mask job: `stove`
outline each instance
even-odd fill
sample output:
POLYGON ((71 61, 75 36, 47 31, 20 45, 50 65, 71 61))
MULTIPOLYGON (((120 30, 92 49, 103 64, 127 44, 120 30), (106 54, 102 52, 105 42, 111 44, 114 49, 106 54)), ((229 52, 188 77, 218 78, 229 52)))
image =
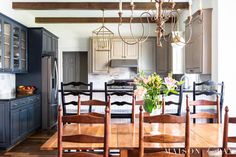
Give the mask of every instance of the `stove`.
POLYGON ((133 89, 134 87, 133 88, 134 84, 134 80, 132 79, 115 79, 108 81, 108 84, 115 84, 108 87, 110 89, 133 89))

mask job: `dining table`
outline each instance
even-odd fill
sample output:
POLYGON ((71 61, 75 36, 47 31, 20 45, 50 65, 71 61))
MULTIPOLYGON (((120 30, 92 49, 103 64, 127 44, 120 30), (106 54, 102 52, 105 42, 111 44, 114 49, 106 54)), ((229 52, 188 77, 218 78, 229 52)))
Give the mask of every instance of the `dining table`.
MULTIPOLYGON (((205 149, 215 149, 222 148, 223 132, 223 124, 208 123, 206 124, 198 124, 190 123, 190 147, 192 150, 205 149)), ((120 157, 127 157, 130 150, 138 149, 139 137, 139 123, 133 123, 113 124, 112 122, 110 129, 109 137, 110 141, 109 145, 110 149, 116 149, 120 150, 120 157)), ((89 135, 104 136, 104 126, 101 124, 65 124, 63 128, 63 134, 65 135, 84 134, 89 135)), ((180 136, 185 136, 185 124, 165 124, 163 123, 159 124, 155 124, 155 127, 151 124, 145 123, 144 126, 144 134, 168 134, 180 136), (156 130, 152 131, 154 127, 156 130)), ((89 143, 77 143, 63 142, 63 149, 68 150, 90 150, 103 149, 103 144, 89 143)), ((172 148, 184 148, 184 143, 145 143, 145 148, 155 149, 172 148)), ((57 132, 51 137, 41 146, 41 150, 57 150, 57 137, 58 135, 57 132)), ((236 129, 236 125, 229 128, 229 134, 234 133, 236 129)))

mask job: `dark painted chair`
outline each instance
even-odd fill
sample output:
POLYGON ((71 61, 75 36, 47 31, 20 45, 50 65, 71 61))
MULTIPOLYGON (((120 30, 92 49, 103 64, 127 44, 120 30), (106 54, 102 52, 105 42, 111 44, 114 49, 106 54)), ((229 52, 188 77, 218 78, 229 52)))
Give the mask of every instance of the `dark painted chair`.
MULTIPOLYGON (((62 103, 63 115, 73 115, 76 113, 70 113, 66 110, 66 106, 71 105, 77 106, 78 105, 78 101, 68 101, 67 102, 66 97, 71 96, 76 96, 83 95, 89 97, 89 100, 92 100, 93 98, 93 86, 92 82, 88 84, 87 83, 79 82, 75 82, 65 83, 61 82, 61 93, 62 103), (75 87, 76 90, 64 89, 67 87, 75 87), (85 91, 81 89, 77 88, 76 87, 83 87, 88 89, 88 91, 85 91)), ((92 110, 92 106, 89 106, 89 112, 93 111, 92 110)))
MULTIPOLYGON (((222 111, 224 99, 224 82, 218 83, 214 82, 210 80, 209 80, 207 81, 206 81, 199 83, 194 82, 193 85, 193 100, 199 100, 198 96, 205 95, 210 97, 213 96, 219 96, 220 102, 220 121, 222 121, 222 111), (199 88, 202 89, 204 90, 199 90, 199 88)), ((196 113, 196 106, 194 106, 193 111, 193 113, 196 113)), ((194 120, 193 122, 195 123, 196 121, 194 120)))
POLYGON ((165 97, 162 101, 164 102, 163 106, 163 110, 162 113, 165 114, 165 106, 177 106, 177 110, 175 112, 167 113, 172 115, 176 115, 180 116, 181 114, 182 107, 183 91, 182 86, 183 85, 179 86, 179 89, 178 94, 174 93, 169 93, 169 95, 167 97, 171 96, 172 99, 171 100, 167 100, 168 98, 166 99, 165 97), (176 97, 177 101, 174 101, 176 97))
POLYGON ((131 106, 131 110, 126 112, 118 112, 118 113, 111 110, 111 118, 122 119, 130 119, 132 124, 133 122, 134 124, 135 114, 135 100, 134 93, 135 85, 131 84, 127 82, 119 82, 107 84, 109 83, 105 82, 105 100, 106 102, 108 98, 110 95, 111 105, 111 106, 115 106, 114 105, 118 106, 122 106, 127 105, 131 106), (109 87, 112 87, 110 86, 114 87, 114 86, 118 87, 125 86, 131 86, 131 93, 130 91, 120 90, 109 90, 109 87), (126 101, 122 100, 123 101, 118 101, 113 99, 114 97, 118 97, 120 98, 125 97, 123 96, 130 97, 130 101, 126 101))

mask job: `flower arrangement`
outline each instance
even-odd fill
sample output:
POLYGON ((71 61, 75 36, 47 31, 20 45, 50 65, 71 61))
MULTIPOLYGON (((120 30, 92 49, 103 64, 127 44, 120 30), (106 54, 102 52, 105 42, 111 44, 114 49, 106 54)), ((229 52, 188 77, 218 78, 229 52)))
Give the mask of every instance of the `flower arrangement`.
POLYGON ((158 108, 159 109, 161 108, 161 104, 160 97, 162 95, 166 96, 170 93, 174 93, 178 94, 178 92, 176 90, 177 86, 182 84, 184 82, 175 81, 177 80, 173 79, 171 74, 169 74, 168 77, 163 78, 165 79, 163 80, 158 74, 154 73, 149 76, 145 76, 144 72, 140 72, 138 76, 135 79, 135 84, 137 85, 137 89, 135 91, 135 95, 138 96, 143 96, 144 102, 144 108, 147 112, 152 113, 153 111, 154 110, 158 108))

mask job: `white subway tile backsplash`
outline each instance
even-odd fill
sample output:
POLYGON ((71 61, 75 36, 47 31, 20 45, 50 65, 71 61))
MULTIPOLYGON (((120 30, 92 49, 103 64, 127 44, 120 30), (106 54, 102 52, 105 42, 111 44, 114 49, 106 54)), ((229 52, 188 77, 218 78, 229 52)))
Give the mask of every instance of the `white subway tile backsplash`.
POLYGON ((0 94, 14 94, 16 90, 15 79, 15 74, 0 73, 0 94))

